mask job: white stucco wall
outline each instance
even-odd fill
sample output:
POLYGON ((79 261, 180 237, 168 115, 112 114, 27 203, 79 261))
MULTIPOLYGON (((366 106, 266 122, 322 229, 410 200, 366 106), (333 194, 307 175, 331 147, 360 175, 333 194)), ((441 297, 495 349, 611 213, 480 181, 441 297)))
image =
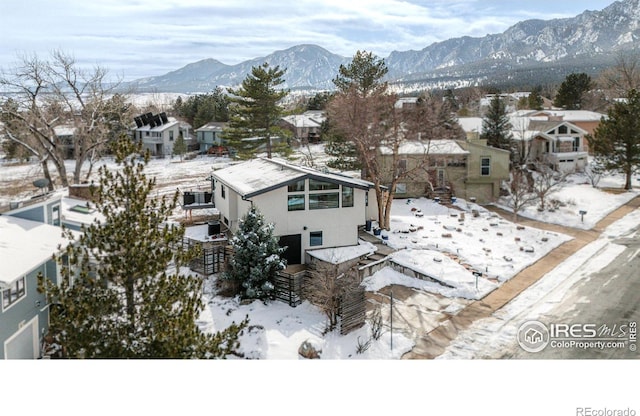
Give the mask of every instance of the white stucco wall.
MULTIPOLYGON (((315 209, 309 210, 309 194, 315 191, 309 191, 308 180, 304 190, 305 200, 305 210, 295 211, 288 211, 288 195, 303 193, 299 192, 289 193, 286 186, 281 187, 254 197, 250 201, 246 201, 225 185, 225 199, 222 198, 222 183, 218 182, 214 193, 216 208, 221 212, 221 218, 226 217, 229 222, 229 228, 233 231, 237 230, 238 220, 242 218, 250 208, 252 202, 256 205, 267 221, 275 224, 274 234, 278 236, 301 234, 302 250, 354 245, 358 244, 358 226, 365 224, 366 220, 371 216, 365 204, 365 190, 354 188, 354 207, 342 207, 342 200, 340 196, 340 208, 315 209), (322 245, 310 247, 310 233, 315 231, 322 231, 322 245)), ((369 191, 370 208, 375 208, 375 192, 369 191)), ((341 189, 325 192, 337 192, 341 194, 341 189)))

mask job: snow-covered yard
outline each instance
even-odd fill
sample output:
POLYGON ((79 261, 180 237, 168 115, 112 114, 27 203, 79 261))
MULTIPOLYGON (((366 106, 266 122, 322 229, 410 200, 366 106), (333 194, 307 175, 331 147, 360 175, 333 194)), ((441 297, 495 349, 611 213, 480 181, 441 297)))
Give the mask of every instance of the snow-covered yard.
MULTIPOLYGON (((634 187, 633 191, 626 192, 622 189, 624 185, 624 176, 617 174, 611 174, 603 177, 595 189, 590 183, 588 179, 584 174, 577 173, 568 176, 565 184, 552 192, 547 201, 547 208, 543 211, 539 211, 537 203, 525 207, 517 214, 521 216, 539 221, 582 229, 591 229, 608 214, 620 206, 637 196, 640 185, 640 179, 634 178, 632 182, 634 187), (580 215, 580 211, 586 211, 585 216, 580 215)), ((512 212, 504 200, 499 200, 495 205, 512 212)))

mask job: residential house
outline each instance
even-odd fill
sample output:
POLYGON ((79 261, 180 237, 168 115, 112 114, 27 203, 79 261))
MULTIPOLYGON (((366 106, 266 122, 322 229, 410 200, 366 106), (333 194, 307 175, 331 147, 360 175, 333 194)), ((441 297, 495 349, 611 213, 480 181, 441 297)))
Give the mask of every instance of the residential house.
MULTIPOLYGON (((406 177, 397 184, 395 198, 417 198, 421 197, 438 198, 445 202, 454 196, 467 199, 474 197, 479 204, 494 201, 499 195, 501 183, 509 177, 509 152, 486 145, 486 141, 478 140, 445 140, 411 141, 402 144, 399 149, 399 168, 406 172, 406 177)), ((385 172, 384 183, 389 184, 391 180, 393 157, 391 149, 381 146, 377 155, 381 160, 382 171, 385 172)))
POLYGON ((74 138, 77 128, 72 125, 60 125, 53 128, 55 134, 58 141, 62 147, 65 159, 73 159, 75 156, 75 145, 74 138))
POLYGON ((148 113, 135 117, 136 127, 133 133, 134 139, 142 142, 144 151, 149 150, 152 156, 159 157, 165 157, 173 155, 173 146, 180 133, 180 123, 174 119, 170 120, 164 112, 156 115, 148 113))
POLYGON ((281 118, 280 125, 284 128, 292 132, 294 139, 301 143, 318 143, 321 139, 321 130, 323 122, 327 119, 323 111, 313 110, 304 112, 303 114, 285 116, 281 118))
MULTIPOLYGON (((606 115, 596 112, 584 110, 545 110, 530 112, 524 116, 532 120, 553 121, 566 121, 585 131, 587 135, 592 135, 602 119, 606 115)), ((584 140, 583 147, 585 151, 589 152, 588 140, 584 140)))
POLYGON ((599 113, 589 111, 545 110, 543 111, 521 111, 510 114, 510 121, 513 127, 514 138, 521 142, 520 146, 528 156, 529 162, 541 162, 547 164, 556 170, 571 171, 582 171, 588 162, 588 153, 589 149, 587 136, 597 128, 603 115, 599 113))
POLYGON ((281 245, 288 247, 285 257, 290 265, 304 263, 306 251, 312 249, 353 246, 358 244, 358 227, 365 224, 369 218, 377 217, 376 199, 370 182, 334 173, 330 173, 293 165, 280 160, 259 158, 212 172, 214 202, 222 221, 231 232, 238 230, 238 223, 247 212, 252 204, 256 206, 268 222, 275 224, 274 234, 279 237, 281 245))
POLYGON ((196 132, 197 143, 199 144, 199 152, 206 153, 210 151, 210 149, 217 149, 225 144, 222 138, 223 131, 227 123, 223 122, 211 122, 202 126, 195 130, 196 132))
POLYGON ((20 204, 13 204, 15 208, 0 215, 0 262, 3 266, 0 275, 0 359, 33 359, 42 357, 41 345, 44 335, 48 332, 49 322, 49 307, 44 294, 38 291, 38 276, 57 282, 59 277, 59 265, 52 258, 68 241, 62 235, 61 226, 61 197, 53 195, 35 198, 20 204))

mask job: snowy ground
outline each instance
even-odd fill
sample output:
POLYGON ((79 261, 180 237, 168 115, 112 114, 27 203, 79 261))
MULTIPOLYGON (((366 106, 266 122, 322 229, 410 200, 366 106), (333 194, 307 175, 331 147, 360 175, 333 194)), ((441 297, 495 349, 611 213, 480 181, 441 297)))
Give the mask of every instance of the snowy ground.
MULTIPOLYGON (((518 214, 524 217, 545 222, 582 229, 592 229, 596 223, 620 206, 637 196, 640 185, 640 179, 634 178, 632 182, 634 189, 629 192, 622 191, 625 179, 622 175, 614 174, 605 176, 598 184, 598 188, 594 188, 589 182, 587 177, 578 173, 569 176, 565 185, 550 194, 548 199, 549 203, 554 200, 559 202, 559 206, 552 211, 547 208, 542 212, 538 210, 537 203, 522 209, 518 214), (580 215, 580 211, 587 211, 584 217, 580 215)), ((508 211, 512 211, 501 199, 496 205, 508 211)))

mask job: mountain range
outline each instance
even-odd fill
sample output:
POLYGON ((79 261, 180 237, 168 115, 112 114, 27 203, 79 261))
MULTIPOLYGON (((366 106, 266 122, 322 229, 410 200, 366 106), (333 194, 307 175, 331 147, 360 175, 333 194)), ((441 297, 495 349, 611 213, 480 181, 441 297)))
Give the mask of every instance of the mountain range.
MULTIPOLYGON (((435 88, 454 88, 476 85, 535 85, 560 81, 570 73, 583 72, 593 75, 612 65, 621 52, 636 49, 640 46, 640 0, 620 0, 599 11, 586 11, 572 18, 545 20, 528 20, 517 23, 502 33, 477 38, 465 36, 431 44, 421 50, 395 51, 383 60, 389 69, 387 80, 399 90, 407 91, 435 88)), ((305 44, 296 46, 234 65, 227 65, 215 59, 207 59, 192 63, 164 75, 136 80, 132 82, 138 91, 194 93, 212 91, 216 86, 231 87, 239 85, 253 67, 266 62, 271 66, 286 68, 284 87, 294 90, 330 90, 340 65, 349 63, 351 58, 338 55, 316 45, 305 44)))

